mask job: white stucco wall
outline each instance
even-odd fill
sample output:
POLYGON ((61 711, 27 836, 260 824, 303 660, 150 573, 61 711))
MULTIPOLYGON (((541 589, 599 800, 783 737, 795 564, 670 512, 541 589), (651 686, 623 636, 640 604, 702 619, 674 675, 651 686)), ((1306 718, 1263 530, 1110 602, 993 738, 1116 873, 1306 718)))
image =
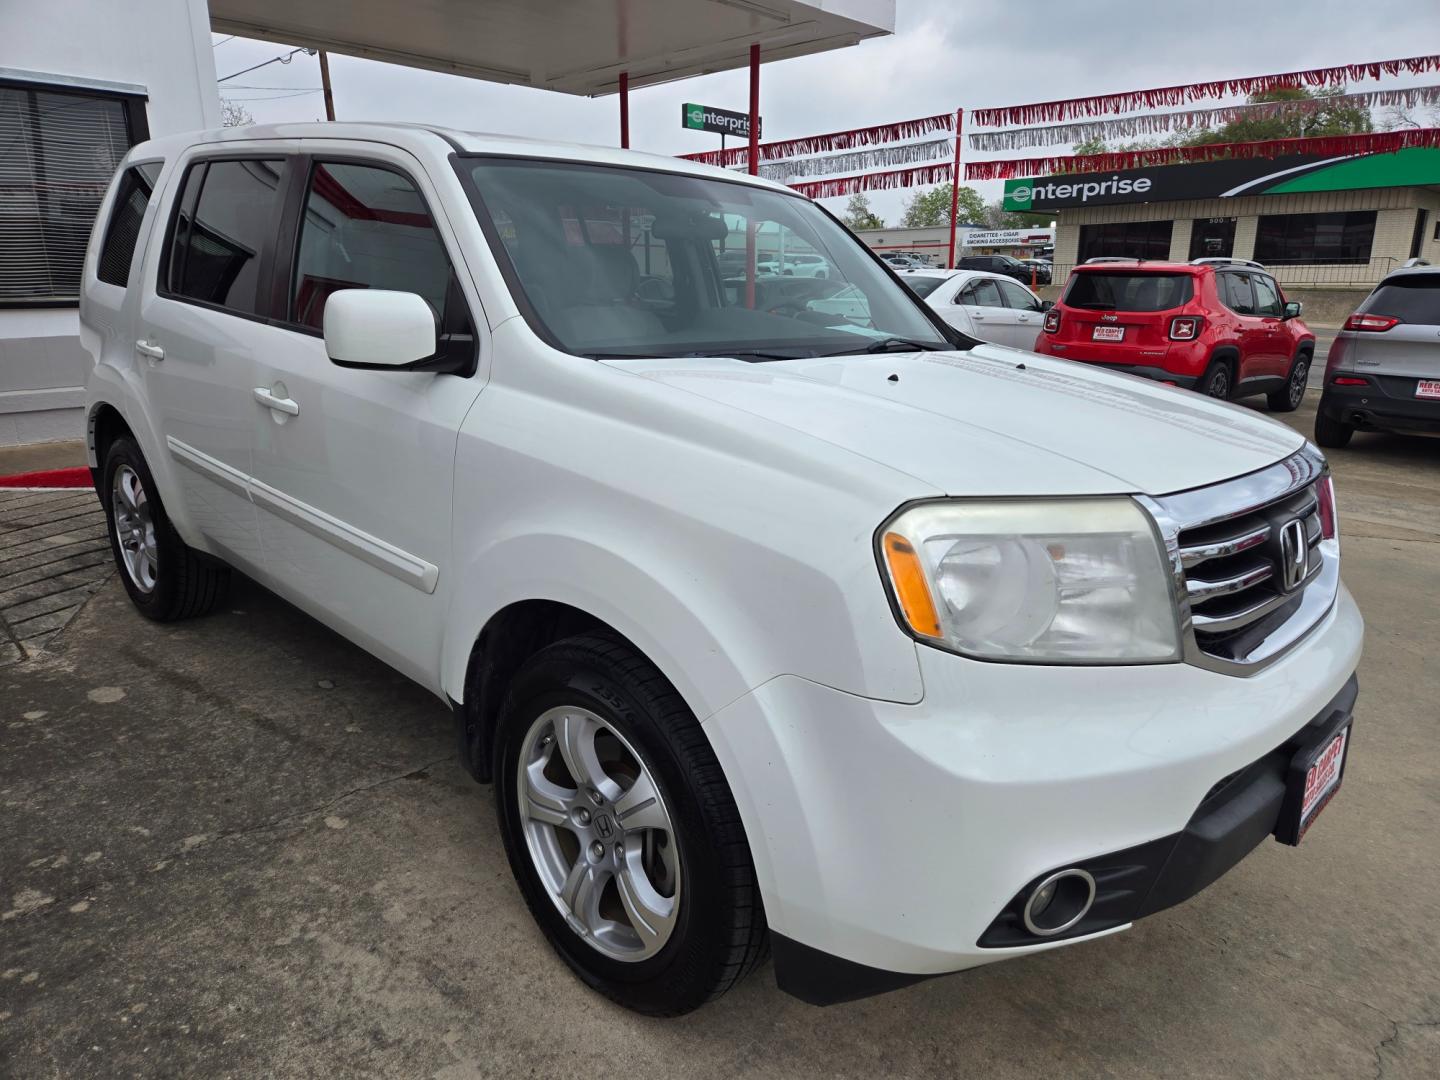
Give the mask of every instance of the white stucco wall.
MULTIPOLYGON (((147 118, 151 136, 219 126, 220 110, 206 0, 0 0, 0 76, 38 81, 96 81, 140 87, 148 95, 147 118)), ((79 405, 89 362, 79 346, 75 308, 0 309, 0 445, 81 437, 79 405)))

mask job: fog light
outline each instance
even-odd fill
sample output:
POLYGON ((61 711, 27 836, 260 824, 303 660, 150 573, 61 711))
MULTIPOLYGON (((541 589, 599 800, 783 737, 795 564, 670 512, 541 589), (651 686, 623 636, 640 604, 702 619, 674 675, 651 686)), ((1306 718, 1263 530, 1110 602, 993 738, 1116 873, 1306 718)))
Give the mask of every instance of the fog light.
POLYGON ((1084 917, 1094 902, 1096 891, 1095 881, 1089 873, 1076 867, 1054 873, 1042 881, 1031 893, 1025 904, 1022 917, 1026 928, 1035 935, 1045 937, 1056 935, 1073 927, 1084 917))

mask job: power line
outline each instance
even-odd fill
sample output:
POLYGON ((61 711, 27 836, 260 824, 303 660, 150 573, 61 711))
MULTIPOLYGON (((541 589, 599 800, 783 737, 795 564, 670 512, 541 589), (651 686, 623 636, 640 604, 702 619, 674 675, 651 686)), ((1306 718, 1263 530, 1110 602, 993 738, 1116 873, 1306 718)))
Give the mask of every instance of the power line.
POLYGON ((239 35, 231 35, 218 42, 212 43, 212 49, 216 48, 235 39, 239 35))
POLYGON ((268 60, 218 79, 217 82, 222 83, 239 76, 277 62, 288 64, 296 53, 304 52, 313 54, 315 50, 304 47, 298 47, 283 55, 274 57, 268 60))

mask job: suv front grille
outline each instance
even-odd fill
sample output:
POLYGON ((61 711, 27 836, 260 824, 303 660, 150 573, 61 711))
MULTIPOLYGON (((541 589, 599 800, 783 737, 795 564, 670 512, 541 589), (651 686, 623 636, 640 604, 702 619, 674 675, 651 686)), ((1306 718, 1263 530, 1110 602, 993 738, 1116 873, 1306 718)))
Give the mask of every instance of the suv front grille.
POLYGON ((1277 659, 1309 631, 1332 606, 1338 587, 1338 547, 1323 542, 1317 485, 1324 471, 1324 460, 1310 447, 1268 469, 1224 483, 1157 499, 1142 499, 1156 519, 1170 555, 1185 636, 1185 658, 1192 663, 1233 674, 1250 674, 1277 659))
POLYGON ((1300 603, 1304 589, 1319 573, 1323 561, 1318 498, 1313 485, 1268 506, 1210 525, 1182 531, 1178 539, 1196 645, 1206 653, 1233 661, 1240 660, 1275 627, 1289 619, 1300 603), (1303 524, 1307 558, 1302 583, 1288 591, 1284 588, 1279 533, 1288 521, 1298 519, 1303 524))

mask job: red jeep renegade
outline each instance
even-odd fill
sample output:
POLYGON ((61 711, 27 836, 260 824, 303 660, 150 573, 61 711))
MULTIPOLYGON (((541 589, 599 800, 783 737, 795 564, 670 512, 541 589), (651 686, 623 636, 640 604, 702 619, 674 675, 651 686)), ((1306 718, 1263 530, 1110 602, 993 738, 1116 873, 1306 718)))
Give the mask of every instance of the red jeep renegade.
POLYGON ((1276 281, 1257 264, 1238 261, 1183 263, 1107 260, 1076 266, 1059 303, 1047 312, 1034 349, 1041 354, 1101 365, 1227 399, 1265 393, 1271 411, 1293 411, 1301 404, 1316 340, 1300 318, 1301 303, 1287 302, 1276 281))

